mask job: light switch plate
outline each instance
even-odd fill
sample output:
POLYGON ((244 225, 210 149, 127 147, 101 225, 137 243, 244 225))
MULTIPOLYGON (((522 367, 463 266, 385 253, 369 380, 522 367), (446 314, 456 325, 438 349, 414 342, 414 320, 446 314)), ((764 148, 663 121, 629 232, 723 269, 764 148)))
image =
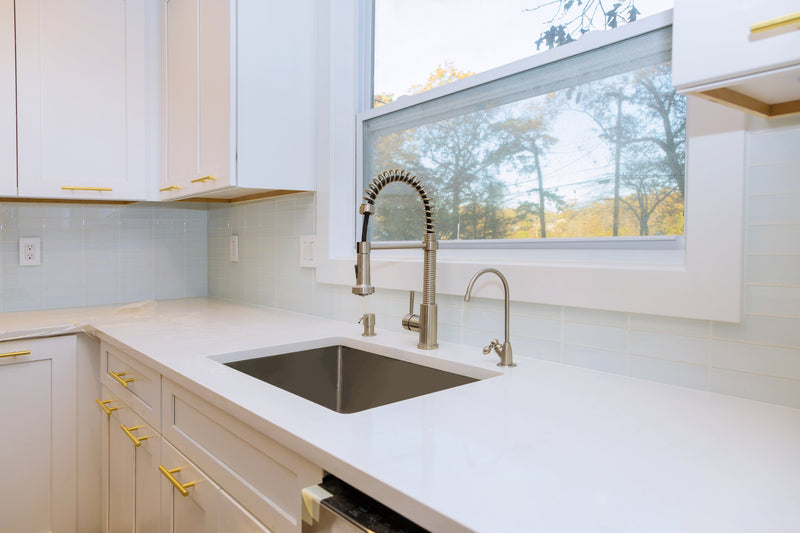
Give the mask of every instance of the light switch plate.
POLYGON ((238 235, 231 235, 229 243, 229 257, 230 261, 235 262, 239 262, 239 242, 238 235))
POLYGON ((308 235, 304 236, 300 236, 299 249, 299 267, 308 267, 312 268, 316 267, 315 256, 315 245, 316 239, 314 235, 308 235))

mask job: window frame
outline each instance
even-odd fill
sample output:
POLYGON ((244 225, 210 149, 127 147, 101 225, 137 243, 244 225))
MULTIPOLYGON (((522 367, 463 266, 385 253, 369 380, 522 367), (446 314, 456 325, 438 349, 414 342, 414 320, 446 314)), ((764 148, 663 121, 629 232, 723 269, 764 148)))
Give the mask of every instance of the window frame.
MULTIPOLYGON (((446 244, 439 250, 437 293, 462 294, 471 275, 479 269, 492 265, 503 270, 510 282, 513 300, 576 307, 733 322, 742 321, 743 224, 746 114, 689 96, 687 106, 685 248, 668 250, 590 249, 567 250, 549 246, 534 250, 472 246, 454 251, 446 244)), ((318 253, 317 282, 349 285, 353 283, 354 246, 361 193, 358 168, 363 160, 362 118, 410 106, 579 53, 672 25, 672 10, 605 32, 591 33, 571 43, 369 111, 371 92, 371 0, 349 0, 326 3, 321 16, 318 110, 320 114, 318 182, 318 253)), ((420 290, 422 254, 415 250, 375 252, 372 258, 372 280, 377 289, 420 290)), ((485 296, 500 297, 499 284, 487 279, 485 296)))
MULTIPOLYGON (((446 110, 444 119, 436 118, 431 121, 445 120, 452 116, 461 116, 461 111, 471 108, 473 103, 488 99, 500 105, 521 101, 531 97, 543 95, 553 89, 553 84, 560 85, 564 84, 565 68, 588 67, 600 71, 594 60, 601 48, 625 46, 625 40, 637 41, 626 46, 634 46, 635 52, 642 55, 637 60, 652 59, 653 51, 641 52, 646 43, 655 44, 658 56, 666 54, 671 47, 671 32, 668 25, 639 32, 625 39, 609 42, 601 38, 596 40, 598 32, 583 37, 592 41, 585 49, 554 60, 539 61, 537 54, 470 77, 469 79, 483 74, 477 83, 463 83, 467 80, 459 80, 446 85, 451 90, 439 91, 430 90, 417 95, 405 95, 399 100, 357 113, 357 146, 358 154, 356 163, 357 183, 363 185, 355 191, 357 203, 371 176, 365 176, 366 156, 365 149, 370 122, 406 112, 410 110, 413 118, 419 117, 419 121, 401 118, 398 130, 397 119, 389 119, 389 131, 402 131, 408 128, 431 123, 430 108, 442 101, 446 110), (526 91, 520 95, 519 83, 512 79, 519 75, 538 80, 541 75, 545 76, 544 90, 530 94, 526 91), (489 95, 476 99, 473 89, 479 88, 489 95), (564 60, 579 64, 565 67, 557 64, 564 60), (502 87, 505 81, 510 81, 511 91, 502 87), (466 98, 458 100, 460 94, 467 94, 466 98), (427 106, 429 110, 420 110, 418 106, 427 106), (455 103, 450 103, 452 95, 456 97, 455 103)), ((445 249, 478 248, 489 248, 498 250, 528 248, 532 249, 577 248, 580 243, 586 243, 586 248, 597 249, 663 249, 666 240, 683 245, 683 239, 675 239, 683 235, 664 239, 637 236, 557 238, 458 240, 440 240, 440 247, 445 249)), ((355 212, 354 239, 360 239, 360 216, 355 212)), ((374 47, 370 47, 368 65, 374 65, 374 47)), ((370 95, 374 89, 371 70, 368 75, 370 95)), ((609 66, 616 68, 621 62, 614 62, 609 66)), ((370 106, 373 100, 370 96, 370 106)))

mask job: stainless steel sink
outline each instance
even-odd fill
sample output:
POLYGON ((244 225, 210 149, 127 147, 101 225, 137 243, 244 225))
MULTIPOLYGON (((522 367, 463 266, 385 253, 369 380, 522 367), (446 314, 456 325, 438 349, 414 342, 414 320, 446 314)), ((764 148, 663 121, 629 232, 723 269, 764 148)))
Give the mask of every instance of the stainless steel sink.
POLYGON ((353 413, 415 397, 478 381, 478 379, 387 357, 345 346, 335 345, 283 354, 223 363, 230 367, 339 413, 353 413))

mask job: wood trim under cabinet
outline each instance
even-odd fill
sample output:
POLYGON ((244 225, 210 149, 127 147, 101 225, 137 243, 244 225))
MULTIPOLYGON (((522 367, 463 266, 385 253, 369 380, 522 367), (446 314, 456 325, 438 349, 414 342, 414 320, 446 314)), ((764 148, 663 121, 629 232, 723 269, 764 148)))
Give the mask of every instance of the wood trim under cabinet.
POLYGON ((272 190, 264 192, 246 195, 230 198, 198 197, 187 198, 176 201, 180 202, 196 202, 219 203, 235 203, 263 199, 286 195, 307 193, 314 191, 296 190, 272 190))
POLYGON ((699 97, 766 118, 800 113, 800 100, 791 101, 774 104, 768 104, 757 99, 748 96, 728 88, 719 88, 693 93, 699 97))

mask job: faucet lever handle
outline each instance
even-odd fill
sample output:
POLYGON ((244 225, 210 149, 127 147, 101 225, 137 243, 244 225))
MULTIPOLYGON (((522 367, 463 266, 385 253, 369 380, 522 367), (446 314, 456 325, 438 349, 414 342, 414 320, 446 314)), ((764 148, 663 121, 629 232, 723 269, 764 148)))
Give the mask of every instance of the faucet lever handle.
POLYGON ((492 350, 493 350, 499 354, 499 350, 500 344, 499 339, 493 339, 489 345, 485 347, 484 347, 482 351, 484 355, 486 355, 490 354, 492 350))
POLYGON ((409 310, 409 314, 412 315, 414 314, 414 307, 415 291, 410 289, 409 294, 410 292, 409 310))

